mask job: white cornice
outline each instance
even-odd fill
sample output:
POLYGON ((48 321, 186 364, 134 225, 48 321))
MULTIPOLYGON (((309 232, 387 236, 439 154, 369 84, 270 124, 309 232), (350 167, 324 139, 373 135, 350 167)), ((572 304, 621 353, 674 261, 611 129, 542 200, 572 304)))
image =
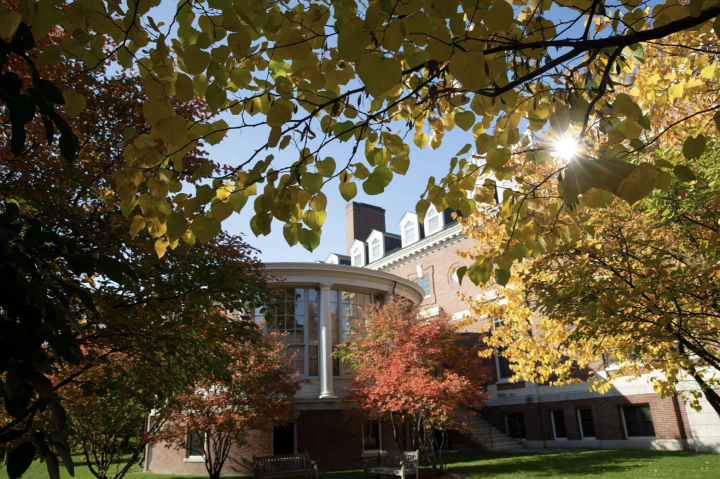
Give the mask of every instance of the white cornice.
POLYGON ((390 273, 349 266, 320 263, 266 263, 265 268, 266 273, 279 279, 279 281, 270 280, 270 282, 281 282, 290 285, 325 284, 330 284, 337 287, 347 287, 374 293, 375 294, 389 294, 393 293, 404 296, 417 304, 421 302, 424 297, 424 292, 422 288, 413 282, 390 273))
POLYGON ((385 271, 397 267, 433 252, 451 245, 464 239, 465 237, 462 233, 462 226, 458 223, 449 227, 401 249, 365 266, 366 269, 370 269, 378 271, 385 271))

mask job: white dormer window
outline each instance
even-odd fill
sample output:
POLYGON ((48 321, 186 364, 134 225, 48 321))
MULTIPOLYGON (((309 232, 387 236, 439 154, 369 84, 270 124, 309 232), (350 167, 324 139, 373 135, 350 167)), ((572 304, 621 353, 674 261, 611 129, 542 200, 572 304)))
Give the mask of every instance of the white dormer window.
POLYGON ((402 241, 402 247, 405 247, 421 239, 420 226, 417 215, 413 213, 407 212, 403 217, 399 223, 402 241))
POLYGON ((425 227, 425 231, 426 237, 441 230, 444 226, 444 220, 443 215, 438 212, 434 206, 431 206, 426 215, 424 223, 425 227))
POLYGON ((380 258, 382 254, 381 242, 380 239, 376 238, 372 241, 371 247, 372 245, 371 254, 371 260, 374 261, 380 258))
POLYGON ((411 221, 405 224, 403 235, 405 244, 410 244, 416 241, 417 236, 416 232, 415 223, 411 221))
POLYGON ((353 266, 363 266, 363 260, 362 256, 363 256, 362 252, 362 248, 359 247, 354 250, 353 255, 353 266))

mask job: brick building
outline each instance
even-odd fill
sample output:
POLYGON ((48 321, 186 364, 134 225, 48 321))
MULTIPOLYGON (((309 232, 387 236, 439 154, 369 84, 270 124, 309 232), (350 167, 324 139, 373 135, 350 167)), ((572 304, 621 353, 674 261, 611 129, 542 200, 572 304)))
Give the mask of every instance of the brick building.
MULTIPOLYGON (((547 386, 526 382, 509 383, 510 369, 502 356, 495 356, 489 363, 493 370, 494 382, 486 387, 492 398, 484 404, 483 420, 473 425, 484 430, 492 426, 497 433, 504 432, 530 447, 634 448, 691 449, 720 452, 720 422, 715 412, 707 402, 703 402, 703 413, 698 413, 685 405, 679 397, 662 399, 656 395, 647 379, 620 378, 614 382, 616 387, 603 395, 589 391, 589 383, 560 386, 547 386)), ((475 243, 462 235, 461 226, 453 220, 449 211, 437 212, 431 206, 422 225, 415 214, 407 212, 398 223, 401 246, 391 250, 383 250, 370 244, 380 231, 386 235, 384 218, 380 218, 380 209, 375 206, 352 203, 346 207, 348 255, 353 266, 390 273, 420 285, 424 292, 423 306, 432 314, 443 311, 458 319, 471 315, 458 293, 476 297, 481 291, 469 281, 459 284, 451 269, 465 264, 457 252, 470 250, 475 243), (368 227, 358 228, 358 217, 369 216, 368 210, 373 214, 373 231, 368 233, 368 227)), ((614 366, 597 363, 594 368, 597 374, 605 377, 614 366)), ((465 330, 469 336, 475 333, 483 322, 484 318, 475 318, 476 322, 465 330)), ((694 381, 679 384, 678 391, 698 389, 694 381)), ((454 443, 472 447, 473 442, 456 435, 454 443)), ((493 296, 494 291, 483 291, 485 301, 493 296)), ((511 449, 515 448, 505 441, 502 448, 511 449)))
MULTIPOLYGON (((313 460, 317 460, 322 471, 362 467, 364 457, 376 455, 379 449, 392 449, 394 445, 391 426, 371 422, 355 426, 346 422, 343 405, 338 401, 350 376, 341 362, 331 357, 333 348, 345 339, 350 324, 359 317, 361 309, 371 302, 387 302, 391 295, 402 295, 416 304, 423 300, 424 290, 412 281, 384 272, 356 268, 342 264, 304 263, 265 264, 268 275, 279 280, 277 286, 283 288, 283 304, 278 306, 273 318, 269 317, 263 327, 286 333, 287 353, 294 356, 292 367, 307 381, 295 397, 292 420, 285 426, 276 428, 270 433, 254 432, 248 446, 232 451, 223 470, 223 475, 252 475, 252 456, 276 455, 308 452, 313 460)), ((170 474, 205 474, 202 440, 190 431, 188 450, 176 450, 164 444, 155 445, 147 451, 146 471, 170 474)))
MULTIPOLYGON (((422 225, 414 213, 406 213, 398 222, 398 234, 386 231, 385 210, 376 206, 352 202, 346 206, 347 251, 330 254, 324 262, 267 264, 268 275, 281 278, 288 309, 286 315, 278 314, 274 324, 267 326, 288 333, 288 352, 295 353, 294 368, 310 382, 296 395, 292 422, 269 433, 255 432, 249 446, 232 452, 223 475, 251 475, 251 456, 308 452, 324 471, 361 468, 363 458, 394 447, 391 426, 371 422, 355 428, 346 421, 339 398, 349 376, 338 361, 331 358, 333 347, 345 338, 348 322, 358 317, 360 308, 371 301, 386 301, 395 293, 421 304, 430 315, 445 311, 457 320, 470 316, 459 293, 474 297, 482 292, 469 281, 460 286, 452 269, 465 264, 457 253, 472 248, 473 240, 466 238, 449 211, 429 210, 422 225)), ((616 379, 615 388, 603 395, 589 391, 588 383, 549 387, 528 382, 509 382, 510 369, 501 355, 486 360, 493 373, 493 382, 486 387, 491 399, 484 404, 481 419, 473 420, 473 434, 452 433, 452 448, 510 450, 525 447, 642 448, 720 451, 720 420, 706 401, 700 414, 688 408, 677 397, 660 399, 646 379, 616 379)), ((204 463, 195 447, 182 452, 159 445, 148 451, 147 471, 176 474, 205 474, 204 463)), ((481 341, 478 329, 484 318, 477 318, 465 331, 467 341, 481 341)), ((601 362, 594 367, 599 375, 608 374, 601 362)), ((678 390, 697 388, 694 383, 681 384, 678 390)), ((494 292, 483 291, 485 300, 494 292)))

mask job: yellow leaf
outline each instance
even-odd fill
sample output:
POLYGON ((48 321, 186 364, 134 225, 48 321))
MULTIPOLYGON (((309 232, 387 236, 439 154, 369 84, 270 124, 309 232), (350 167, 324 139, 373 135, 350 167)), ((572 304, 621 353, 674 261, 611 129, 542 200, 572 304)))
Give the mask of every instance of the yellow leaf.
POLYGON ((500 148, 494 147, 489 149, 487 153, 486 160, 489 167, 497 171, 501 169, 509 160, 511 156, 511 151, 506 148, 500 148))
POLYGON ((133 239, 139 232, 141 230, 145 227, 145 218, 139 215, 135 215, 131 223, 130 228, 130 234, 133 239))
POLYGON ((397 85, 402 80, 402 67, 400 62, 393 58, 384 58, 374 54, 366 54, 357 68, 357 73, 368 91, 373 97, 377 97, 387 92, 397 85))
POLYGON ((159 258, 161 258, 165 255, 167 247, 169 246, 169 242, 166 238, 162 237, 156 240, 155 245, 155 250, 159 258))
POLYGON ((472 51, 468 52, 456 52, 451 58, 449 64, 451 74, 469 91, 476 91, 485 86, 487 79, 484 72, 484 66, 485 62, 483 53, 478 51, 472 51))
POLYGON ((73 118, 77 117, 86 107, 86 99, 81 95, 71 91, 66 91, 62 93, 65 100, 65 105, 63 105, 63 108, 66 113, 68 117, 73 118))

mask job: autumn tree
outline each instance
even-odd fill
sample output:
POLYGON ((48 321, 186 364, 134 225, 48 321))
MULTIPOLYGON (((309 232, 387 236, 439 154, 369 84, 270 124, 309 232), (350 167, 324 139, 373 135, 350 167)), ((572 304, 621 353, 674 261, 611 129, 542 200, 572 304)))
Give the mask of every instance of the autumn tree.
MULTIPOLYGON (((472 314, 505 320, 486 341, 491 346, 502 349, 517 379, 529 380, 543 384, 563 384, 585 380, 577 371, 599 364, 614 362, 619 365, 608 380, 591 376, 593 389, 606 390, 616 377, 647 375, 660 397, 675 396, 678 383, 690 377, 699 387, 686 398, 697 410, 701 394, 720 415, 720 398, 716 391, 720 369, 720 316, 717 292, 719 221, 718 181, 720 177, 716 148, 713 142, 704 155, 688 163, 698 175, 673 181, 668 189, 656 192, 633 205, 612 200, 612 196, 597 192, 583 201, 599 201, 601 208, 580 207, 573 217, 586 231, 584 237, 559 245, 544 255, 525 262, 512 279, 495 277, 503 283, 498 292, 507 302, 470 300, 472 314)), ((658 150, 654 155, 654 164, 668 169, 683 163, 675 150, 658 150)), ((490 226, 482 236, 496 234, 490 226)))
POLYGON ((419 450, 427 454, 435 470, 443 472, 448 430, 466 428, 465 415, 480 407, 481 402, 487 398, 481 385, 489 380, 488 372, 481 366, 477 356, 478 344, 465 345, 457 324, 445 313, 430 317, 405 299, 394 297, 389 304, 369 306, 364 311, 361 319, 338 351, 337 356, 351 365, 353 373, 344 401, 351 405, 348 413, 351 419, 389 420, 393 428, 394 438, 399 450, 419 450), (443 439, 440 444, 435 437, 435 431, 440 431, 443 439))
MULTIPOLYGON (((60 113, 80 142, 72 163, 46 141, 50 135, 46 124, 28 123, 25 129, 25 154, 14 157, 11 144, 3 143, 0 168, 3 176, 0 248, 2 267, 0 294, 0 358, 3 404, 9 418, 0 425, 0 442, 16 445, 8 458, 11 477, 22 475, 37 453, 44 458, 52 477, 59 475, 57 453, 71 472, 72 465, 65 436, 67 414, 63 407, 62 389, 79 384, 88 395, 104 396, 133 386, 122 381, 96 382, 82 377, 100 364, 112 363, 117 358, 128 358, 157 379, 175 375, 177 382, 168 381, 147 390, 168 395, 204 376, 201 370, 221 370, 233 359, 222 346, 228 337, 238 341, 258 336, 246 312, 248 305, 268 303, 273 297, 266 287, 262 265, 253 257, 256 252, 238 238, 220 234, 214 243, 191 248, 171 246, 161 259, 153 242, 133 240, 113 190, 113 179, 122 162, 123 135, 148 129, 140 112, 145 93, 133 77, 104 75, 96 76, 86 76, 74 86, 87 97, 85 110, 60 113), (51 428, 44 433, 36 427, 40 421, 51 428), (226 312, 241 311, 231 321, 226 312), (43 413, 53 416, 44 421, 43 413)), ((75 61, 39 69, 44 78, 61 83, 82 73, 75 61)), ((197 167, 209 161, 198 148, 185 158, 197 167)), ((63 35, 57 34, 47 49, 62 43, 63 35)), ((198 109, 198 103, 179 105, 180 110, 198 109)))
POLYGON ((195 433, 203 438, 202 456, 210 479, 218 479, 232 448, 241 448, 247 444, 253 431, 270 432, 275 425, 283 423, 289 418, 293 399, 302 382, 293 371, 283 350, 284 346, 280 335, 273 333, 255 341, 236 344, 238 358, 236 362, 228 366, 227 374, 210 376, 194 385, 188 390, 169 399, 169 405, 151 419, 164 424, 155 436, 155 441, 163 441, 169 445, 185 450, 188 446, 188 438, 195 433))
MULTIPOLYGON (((1 35, 8 62, 3 74, 14 86, 2 102, 13 110, 14 153, 25 155, 24 125, 43 120, 48 126, 59 116, 59 106, 71 113, 87 108, 85 96, 74 85, 108 66, 141 77, 148 98, 142 109, 151 131, 128 134, 122 173, 114 179, 122 206, 136 227, 157 233, 154 209, 175 213, 157 221, 168 228, 156 240, 160 249, 180 239, 208 241, 220 231, 222 221, 256 195, 251 228, 255 234, 268 234, 274 218, 282 225, 288 242, 313 249, 319 242, 327 198, 321 191, 335 177, 345 199, 353 198, 359 183, 367 194, 379 194, 409 168, 412 146, 406 140, 411 134, 416 148, 438 148, 446 132, 456 128, 468 132, 468 146, 459 149, 456 159, 474 149, 485 159, 479 164, 451 159, 447 176, 430 180, 417 210, 421 218, 431 202, 470 213, 478 201, 466 196, 475 189, 471 178, 489 171, 512 174, 511 156, 519 156, 519 166, 541 160, 551 146, 522 141, 519 126, 524 120, 533 132, 549 128, 552 136, 569 135, 580 142, 592 168, 609 170, 614 191, 631 174, 649 183, 659 172, 650 164, 639 169, 633 162, 644 146, 654 144, 662 134, 643 112, 704 91, 715 91, 715 69, 695 63, 696 54, 717 51, 713 22, 720 9, 714 1, 651 3, 635 0, 613 3, 606 0, 512 0, 445 0, 435 3, 407 0, 392 5, 377 0, 361 6, 352 1, 302 4, 245 0, 198 2, 184 0, 173 5, 175 12, 148 12, 162 0, 133 0, 124 7, 114 3, 75 1, 58 7, 50 0, 42 0, 32 5, 7 3, 1 35), (265 142, 218 167, 195 168, 184 158, 201 141, 215 143, 244 130, 260 132, 265 142), (84 69, 62 84, 61 95, 46 83, 37 65, 55 65, 75 61, 84 69), (679 67, 669 76, 658 66, 659 81, 649 84, 635 72, 653 52, 679 67), (322 149, 331 142, 347 144, 347 154, 341 162, 323 156, 322 149), (208 104, 203 117, 176 110, 176 105, 201 99, 208 104), (74 39, 38 49, 44 39, 58 28, 74 39), (183 173, 202 179, 191 198, 180 189, 183 173), (625 85, 638 87, 629 95, 618 92, 625 85), (662 94, 653 94, 655 85, 663 85, 662 94)), ((69 160, 75 156, 69 140, 61 142, 69 160)), ((679 115, 678 122, 697 113, 689 110, 679 115)), ((516 220, 532 222, 530 218, 516 212, 516 220)), ((647 196, 646 189, 632 188, 636 195, 647 196)), ((569 170, 572 182, 580 174, 569 170)))

